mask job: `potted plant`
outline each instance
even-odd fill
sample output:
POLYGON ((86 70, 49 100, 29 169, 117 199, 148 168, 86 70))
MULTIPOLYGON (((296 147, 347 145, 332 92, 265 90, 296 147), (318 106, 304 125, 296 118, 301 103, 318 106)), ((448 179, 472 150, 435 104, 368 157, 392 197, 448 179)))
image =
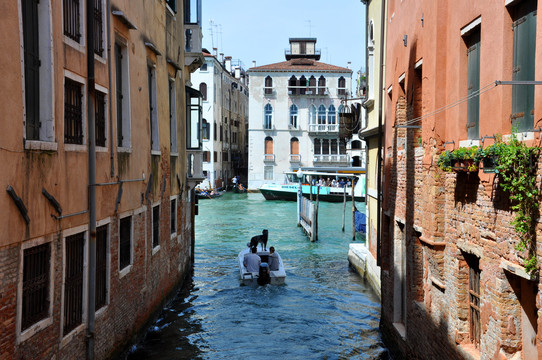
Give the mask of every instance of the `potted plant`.
POLYGON ((439 159, 437 161, 437 165, 444 171, 451 172, 452 170, 452 162, 453 156, 451 151, 445 150, 439 155, 439 159))
POLYGON ((470 172, 477 171, 479 162, 477 154, 479 150, 477 146, 472 147, 461 147, 453 151, 452 167, 454 171, 463 171, 470 172))
POLYGON ((481 159, 483 166, 483 173, 497 173, 499 172, 497 167, 498 165, 499 154, 502 152, 503 142, 497 142, 487 147, 479 150, 479 156, 481 159))

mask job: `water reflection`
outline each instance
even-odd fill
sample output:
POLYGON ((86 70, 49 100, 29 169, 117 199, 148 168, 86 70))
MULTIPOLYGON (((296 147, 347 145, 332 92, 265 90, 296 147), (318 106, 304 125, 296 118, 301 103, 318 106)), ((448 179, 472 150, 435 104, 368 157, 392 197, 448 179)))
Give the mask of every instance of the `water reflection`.
MULTIPOLYGON (((266 202, 260 194, 227 194, 219 199, 201 201, 196 226, 196 261, 193 275, 175 299, 164 310, 157 321, 150 327, 143 340, 131 349, 127 359, 376 359, 385 354, 378 330, 380 312, 379 301, 365 283, 348 268, 347 253, 352 234, 342 232, 342 204, 321 203, 320 212, 320 237, 318 242, 312 244, 295 224, 296 208, 294 202, 266 202), (236 256, 252 236, 260 233, 263 228, 269 229, 269 245, 274 245, 284 260, 287 276, 285 285, 257 287, 239 285, 236 256)), ((352 228, 349 224, 347 219, 346 229, 352 228)))

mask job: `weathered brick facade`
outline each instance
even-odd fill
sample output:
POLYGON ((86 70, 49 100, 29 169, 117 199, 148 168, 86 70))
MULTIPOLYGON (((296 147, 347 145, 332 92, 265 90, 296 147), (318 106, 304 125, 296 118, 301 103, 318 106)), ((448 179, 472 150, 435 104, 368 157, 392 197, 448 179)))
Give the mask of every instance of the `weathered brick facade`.
MULTIPOLYGON (((514 215, 507 196, 499 185, 499 175, 481 172, 443 172, 437 165, 438 154, 445 149, 473 146, 487 146, 482 135, 508 134, 512 132, 510 118, 512 93, 509 88, 499 87, 480 95, 479 138, 467 137, 466 108, 457 100, 467 98, 465 39, 471 29, 481 26, 480 86, 496 79, 510 79, 512 72, 512 22, 517 20, 516 9, 528 0, 495 4, 489 1, 478 1, 476 8, 466 1, 410 2, 391 0, 388 4, 388 24, 386 62, 386 114, 383 221, 382 238, 382 332, 387 344, 397 358, 422 359, 534 359, 542 357, 542 320, 538 315, 542 306, 542 284, 538 277, 531 278, 524 270, 522 254, 515 250, 518 238, 511 223, 514 215), (416 86, 417 71, 423 76, 422 85, 416 86)), ((539 125, 531 124, 532 129, 521 134, 530 146, 540 144, 540 133, 532 130, 539 125)), ((537 239, 536 256, 542 260, 542 228, 538 222, 536 228, 537 239)), ((534 119, 540 118, 542 110, 535 105, 534 119)), ((539 165, 537 174, 538 186, 541 186, 542 170, 539 165)), ((542 96, 536 89, 535 104, 539 104, 542 96)), ((540 50, 542 44, 538 38, 536 46, 540 50)), ((536 65, 542 63, 537 53, 536 65)))

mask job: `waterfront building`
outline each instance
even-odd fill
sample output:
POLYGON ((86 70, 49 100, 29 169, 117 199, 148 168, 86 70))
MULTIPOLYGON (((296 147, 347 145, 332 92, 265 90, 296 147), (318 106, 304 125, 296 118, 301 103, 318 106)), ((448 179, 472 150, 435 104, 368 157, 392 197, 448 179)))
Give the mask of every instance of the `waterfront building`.
MULTIPOLYGON (((248 132, 249 136, 248 188, 254 190, 267 183, 282 183, 285 179, 284 172, 297 170, 301 168, 331 168, 356 166, 363 167, 365 159, 363 146, 359 140, 354 145, 356 153, 349 155, 347 150, 352 148, 351 142, 358 139, 351 136, 340 137, 340 115, 349 104, 344 103, 344 98, 351 97, 351 85, 352 69, 320 62, 320 50, 316 48, 316 38, 290 38, 290 48, 285 51, 286 61, 262 66, 254 66, 247 71, 250 77, 250 94, 249 98, 250 116, 248 132)), ((351 127, 348 131, 356 133, 351 127)))
POLYGON ((0 358, 78 359, 85 358, 110 358, 125 345, 161 306, 166 296, 178 287, 188 273, 193 260, 195 199, 193 188, 201 181, 200 94, 186 86, 193 71, 203 63, 201 51, 201 1, 148 1, 98 0, 94 1, 11 0, 3 2, 1 18, 4 38, 0 46, 1 89, 0 156, 2 165, 0 202, 2 234, 0 238, 0 358))
POLYGON ((248 89, 246 73, 240 61, 227 56, 219 60, 216 55, 217 50, 213 49, 214 54, 211 54, 204 49, 205 60, 201 68, 192 75, 192 85, 202 93, 203 115, 202 113, 203 168, 204 182, 198 187, 206 188, 210 187, 220 189, 232 184, 232 177, 239 176, 240 182, 246 185, 248 157, 248 89))
MULTIPOLYGON (((534 242, 525 252, 516 250, 520 237, 511 223, 517 213, 515 206, 521 198, 512 201, 500 185, 505 179, 502 174, 488 173, 478 168, 445 172, 437 164, 440 155, 446 150, 477 146, 486 148, 500 139, 510 141, 513 133, 525 146, 539 145, 542 110, 542 91, 532 82, 540 77, 542 38, 536 15, 539 5, 536 0, 478 1, 410 1, 388 0, 386 19, 387 27, 385 65, 385 141, 381 149, 384 159, 381 263, 382 307, 381 329, 386 343, 398 358, 465 359, 538 359, 542 356, 541 283, 538 271, 542 253, 539 241, 542 231, 537 210, 532 220, 525 218, 534 242), (539 262, 530 273, 523 260, 532 256, 539 262)), ((541 169, 533 162, 523 175, 532 177, 540 189, 541 169)))

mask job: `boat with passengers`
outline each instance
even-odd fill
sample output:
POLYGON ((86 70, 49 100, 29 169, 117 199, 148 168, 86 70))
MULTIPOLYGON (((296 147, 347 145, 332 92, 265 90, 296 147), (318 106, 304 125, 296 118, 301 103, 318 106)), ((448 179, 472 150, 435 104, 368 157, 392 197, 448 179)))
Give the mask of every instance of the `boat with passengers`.
POLYGON ((346 201, 352 201, 352 191, 354 191, 354 201, 365 201, 365 171, 346 169, 345 170, 327 171, 313 171, 303 170, 295 172, 285 172, 286 182, 281 184, 270 183, 262 185, 259 190, 266 200, 283 200, 296 201, 299 184, 301 185, 303 196, 309 197, 312 190, 313 199, 316 199, 317 192, 320 201, 331 202, 343 202, 346 194, 346 201))
POLYGON ((271 247, 267 248, 267 230, 264 230, 262 235, 256 236, 252 238, 250 243, 248 243, 246 248, 241 251, 238 255, 239 271, 239 277, 242 285, 263 285, 268 284, 277 285, 284 284, 286 276, 283 262, 279 253, 275 251, 273 253, 270 251, 271 247), (253 248, 256 249, 254 253, 260 257, 260 263, 257 271, 252 271, 256 269, 248 269, 245 265, 245 259, 249 254, 253 253, 253 248), (274 257, 273 261, 270 260, 274 257))

